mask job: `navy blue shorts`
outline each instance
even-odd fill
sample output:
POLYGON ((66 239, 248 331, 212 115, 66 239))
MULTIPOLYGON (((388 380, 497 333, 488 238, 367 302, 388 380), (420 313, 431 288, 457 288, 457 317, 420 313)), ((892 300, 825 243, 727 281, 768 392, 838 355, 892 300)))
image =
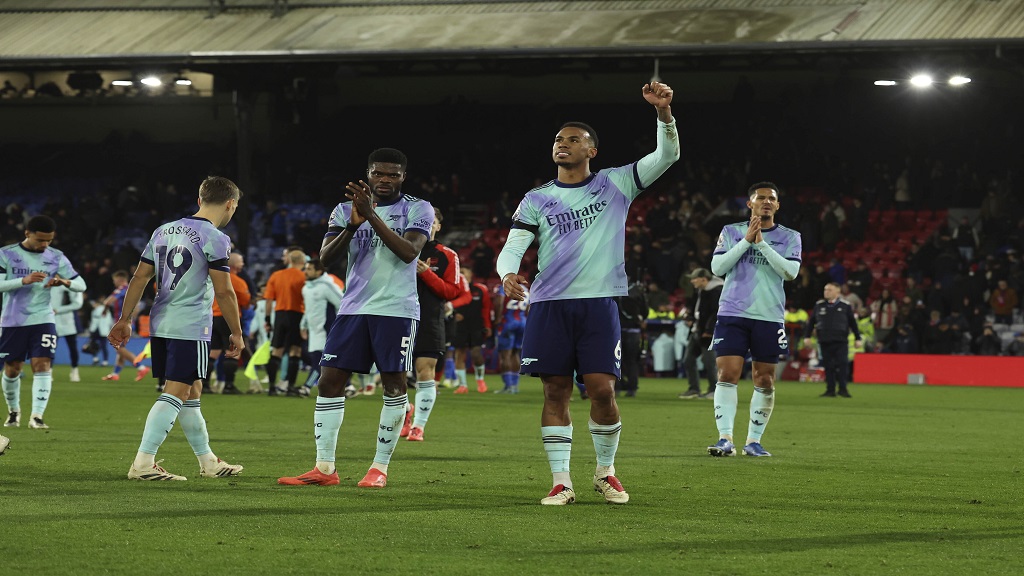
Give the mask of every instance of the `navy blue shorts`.
POLYGON ((376 364, 378 371, 382 373, 405 372, 413 369, 413 351, 415 347, 418 320, 394 317, 370 315, 337 315, 328 334, 320 365, 357 373, 369 373, 372 365, 376 364))
POLYGON ((10 362, 21 362, 33 358, 54 358, 58 339, 54 323, 16 327, 7 327, 0 329, 0 360, 5 363, 10 362))
POLYGON ((506 322, 501 331, 497 339, 497 348, 499 351, 510 350, 517 350, 523 348, 523 341, 525 333, 525 322, 510 323, 506 322))
POLYGON ((753 361, 767 363, 778 364, 780 355, 786 354, 788 349, 788 340, 783 322, 771 322, 731 316, 718 316, 713 336, 712 347, 718 357, 727 356, 749 356, 753 361))
POLYGON ((620 376, 621 352, 621 338, 618 305, 612 298, 593 298, 587 299, 546 301, 533 303, 526 324, 522 348, 520 374, 570 376, 575 372, 580 375, 599 373, 620 376))
POLYGON ((208 341, 183 340, 157 337, 152 337, 150 341, 151 351, 152 373, 155 378, 192 385, 195 381, 206 378, 208 373, 209 353, 210 346, 208 341))

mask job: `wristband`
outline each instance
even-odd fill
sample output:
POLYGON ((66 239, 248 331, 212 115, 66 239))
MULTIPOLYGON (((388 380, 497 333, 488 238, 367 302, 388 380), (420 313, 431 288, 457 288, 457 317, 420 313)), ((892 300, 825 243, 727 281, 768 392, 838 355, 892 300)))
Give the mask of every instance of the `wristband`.
POLYGON ((265 315, 265 322, 266 324, 270 324, 271 322, 271 318, 268 314, 266 317, 265 315))
POLYGON ((360 224, 353 224, 349 223, 351 224, 346 225, 345 230, 346 230, 353 233, 362 225, 360 224))

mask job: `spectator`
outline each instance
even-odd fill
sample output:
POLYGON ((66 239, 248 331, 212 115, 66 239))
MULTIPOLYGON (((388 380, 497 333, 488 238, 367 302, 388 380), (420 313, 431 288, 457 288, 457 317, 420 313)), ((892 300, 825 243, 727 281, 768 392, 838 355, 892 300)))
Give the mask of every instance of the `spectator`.
POLYGON ((856 312, 857 323, 861 333, 861 338, 860 343, 857 342, 852 333, 848 335, 848 352, 849 368, 848 378, 852 383, 853 377, 855 354, 862 353, 871 353, 877 351, 877 341, 876 334, 869 308, 861 308, 856 312))
POLYGON ((481 240, 476 245, 470 256, 472 263, 472 267, 473 277, 480 281, 484 281, 494 274, 495 258, 494 250, 485 242, 481 240))
POLYGON ((265 207, 265 211, 263 215, 264 225, 269 231, 271 237, 276 245, 282 246, 288 244, 287 217, 288 212, 286 208, 280 207, 272 200, 267 200, 265 207))
POLYGON ((900 325, 897 329, 895 337, 891 346, 887 351, 901 354, 915 354, 919 352, 919 346, 917 334, 913 326, 908 323, 900 325))
POLYGON ((849 273, 847 281, 850 291, 857 295, 863 303, 868 300, 874 278, 871 271, 867 267, 867 263, 862 260, 857 263, 855 270, 849 273))
POLYGON ((1018 304, 1018 297, 1016 291, 1010 287, 1006 280, 999 280, 989 299, 989 304, 995 317, 995 322, 1002 324, 1013 324, 1013 313, 1018 304))
POLYGON ((945 297, 944 288, 944 283, 937 279, 925 296, 926 309, 930 312, 938 312, 940 318, 948 313, 949 307, 948 302, 945 297))
POLYGON ((948 325, 953 343, 953 354, 966 354, 970 353, 970 344, 971 340, 969 332, 969 326, 966 319, 959 310, 954 308, 947 317, 944 318, 942 322, 948 325))
POLYGON ((820 219, 821 241, 823 249, 827 252, 833 252, 838 244, 841 235, 840 226, 841 222, 830 204, 823 212, 820 219))
POLYGON ((943 244, 937 256, 932 261, 932 277, 937 283, 940 282, 946 287, 950 287, 954 278, 960 270, 961 266, 959 255, 950 244, 943 244))
POLYGON ((983 356, 999 356, 1002 352, 1002 342, 998 335, 996 335, 991 325, 986 325, 983 330, 983 333, 974 340, 973 346, 975 354, 983 356))
POLYGON ((953 354, 957 347, 957 335, 950 330, 950 325, 941 320, 937 324, 930 326, 925 336, 925 353, 939 355, 949 355, 953 354))
POLYGON ((669 295, 662 291, 657 283, 651 282, 648 286, 646 297, 649 308, 654 311, 662 311, 671 308, 671 305, 669 295))
POLYGON ((4 80, 3 88, 0 88, 0 98, 12 98, 18 95, 18 89, 8 80, 4 80))
POLYGON ((848 220, 848 233, 850 238, 855 242, 860 242, 864 241, 868 223, 868 214, 869 210, 867 206, 860 198, 854 197, 848 220))
POLYGON ((885 341, 896 323, 896 318, 899 311, 899 306, 888 288, 884 288, 879 297, 872 302, 870 306, 871 314, 876 331, 875 330, 877 341, 885 341))
POLYGON ((850 303, 852 310, 856 311, 862 308, 866 307, 863 299, 857 294, 852 291, 848 283, 844 283, 841 288, 840 297, 850 303))
POLYGON ((627 277, 635 279, 642 282, 647 271, 648 267, 644 245, 639 242, 635 242, 632 246, 630 250, 626 255, 626 260, 625 264, 627 277))
POLYGON ((828 269, 828 275, 829 281, 833 282, 839 285, 842 285, 846 283, 847 270, 840 260, 836 258, 833 258, 828 269))
POLYGON ((955 245, 964 261, 969 262, 973 260, 974 253, 980 243, 977 232, 967 216, 963 216, 960 221, 959 225, 953 230, 952 239, 955 245))
POLYGON ((910 251, 906 259, 907 263, 906 272, 908 279, 913 281, 918 284, 922 282, 928 265, 928 256, 921 243, 917 242, 910 245, 910 251))
POLYGON ((320 231, 325 227, 314 228, 311 222, 307 220, 302 220, 295 224, 293 231, 293 239, 295 244, 301 247, 302 251, 307 254, 315 254, 319 253, 323 235, 320 231))
MULTIPOLYGON (((792 304, 794 308, 805 310, 811 308, 817 300, 817 291, 812 288, 812 273, 808 273, 799 275, 795 282, 787 283, 786 286, 789 290, 788 299, 792 304)), ((820 285, 822 285, 828 280, 823 280, 820 285)))
POLYGON ((915 303, 920 300, 924 300, 924 292, 918 284, 918 281, 911 277, 906 277, 903 291, 903 295, 910 298, 912 303, 915 303))
MULTIPOLYGON (((793 301, 787 303, 786 312, 784 316, 784 324, 789 342, 800 342, 805 332, 807 324, 809 320, 809 315, 806 309, 797 306, 793 301)), ((791 355, 795 355, 796 351, 791 346, 789 351, 791 355)))
POLYGON ((1006 355, 1018 357, 1024 356, 1024 332, 1017 332, 1013 341, 1011 341, 1006 350, 1006 355))
POLYGON ((893 200, 894 199, 896 209, 903 210, 912 208, 912 197, 910 189, 910 183, 909 170, 904 168, 895 181, 893 200))
POLYGON ((973 302, 970 298, 965 298, 964 301, 963 313, 969 327, 969 332, 972 339, 981 335, 983 331, 984 326, 991 323, 986 322, 986 312, 982 304, 973 302))

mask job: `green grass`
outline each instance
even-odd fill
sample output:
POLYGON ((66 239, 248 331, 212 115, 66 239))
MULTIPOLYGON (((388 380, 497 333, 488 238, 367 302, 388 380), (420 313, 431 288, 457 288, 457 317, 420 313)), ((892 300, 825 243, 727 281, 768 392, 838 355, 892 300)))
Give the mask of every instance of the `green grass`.
MULTIPOLYGON (((589 489, 595 454, 586 427, 587 405, 575 399, 574 479, 579 499, 572 507, 542 507, 537 503, 550 487, 550 474, 539 437, 540 382, 524 377, 520 396, 441 393, 423 443, 400 442, 393 459, 387 489, 376 491, 355 488, 372 459, 381 395, 349 400, 339 442, 340 487, 282 487, 275 480, 313 467, 312 401, 288 398, 206 396, 202 402, 215 452, 226 460, 246 466, 236 479, 204 479, 178 426, 158 454, 167 469, 190 477, 185 483, 136 483, 124 479, 154 397, 152 382, 100 382, 101 370, 83 367, 83 383, 67 384, 67 367, 58 367, 47 417, 50 431, 4 428, 13 445, 0 460, 1 564, 6 574, 277 573, 402 574, 1024 574, 1024 481, 1019 446, 1024 389, 854 385, 854 399, 820 398, 821 384, 782 382, 764 444, 775 457, 712 459, 704 451, 717 437, 710 401, 676 399, 684 385, 675 380, 643 379, 639 397, 619 399, 624 425, 616 468, 632 499, 626 506, 606 505, 589 489)), ((743 382, 737 430, 742 433, 752 385, 743 382)), ((30 408, 30 374, 23 379, 22 407, 30 408)))

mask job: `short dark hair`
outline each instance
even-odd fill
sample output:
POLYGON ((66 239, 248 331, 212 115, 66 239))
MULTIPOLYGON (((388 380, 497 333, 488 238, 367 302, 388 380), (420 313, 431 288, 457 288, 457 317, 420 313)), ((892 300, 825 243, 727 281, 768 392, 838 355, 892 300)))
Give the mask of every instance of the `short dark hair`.
POLYGON ((392 148, 380 148, 372 151, 368 158, 368 166, 377 163, 387 163, 398 164, 403 170, 407 167, 408 161, 406 155, 399 150, 392 148))
POLYGON ((28 232, 51 233, 56 232, 56 222, 48 216, 42 215, 38 215, 29 219, 29 220, 26 224, 26 229, 28 232))
POLYGON ((435 219, 438 223, 442 223, 443 221, 443 215, 441 211, 438 207, 433 207, 435 215, 435 219))
POLYGON ((199 194, 200 198, 203 203, 218 205, 225 204, 230 200, 237 200, 241 198, 242 193, 238 186, 230 180, 226 178, 217 176, 209 176, 200 184, 199 194))
POLYGON ((312 266, 315 270, 323 272, 325 269, 321 262, 319 258, 311 258, 307 261, 307 265, 312 266))
POLYGON ((112 277, 121 278, 128 278, 130 275, 128 271, 121 269, 119 269, 112 273, 112 277))
POLYGON ((753 184, 748 190, 748 199, 754 195, 758 189, 766 188, 775 191, 777 197, 781 197, 781 192, 777 185, 771 182, 767 181, 763 181, 753 184))
POLYGON ((592 127, 585 123, 576 121, 570 121, 563 124, 559 130, 569 127, 573 127, 581 129, 587 132, 594 148, 597 148, 599 142, 597 133, 592 127))

